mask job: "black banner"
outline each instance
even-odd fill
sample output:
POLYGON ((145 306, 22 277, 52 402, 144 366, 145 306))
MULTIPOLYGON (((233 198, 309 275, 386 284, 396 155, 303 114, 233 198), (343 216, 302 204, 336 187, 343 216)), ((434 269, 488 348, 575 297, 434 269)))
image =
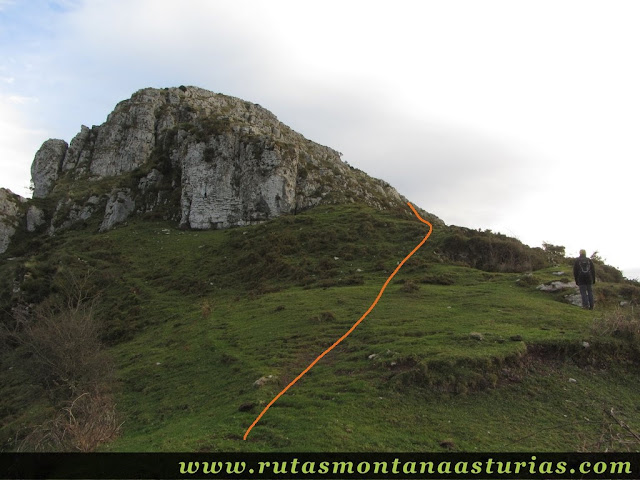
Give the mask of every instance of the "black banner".
POLYGON ((0 453, 0 479, 239 479, 478 479, 640 479, 640 454, 634 453, 227 453, 214 452, 210 453, 20 453, 0 453))

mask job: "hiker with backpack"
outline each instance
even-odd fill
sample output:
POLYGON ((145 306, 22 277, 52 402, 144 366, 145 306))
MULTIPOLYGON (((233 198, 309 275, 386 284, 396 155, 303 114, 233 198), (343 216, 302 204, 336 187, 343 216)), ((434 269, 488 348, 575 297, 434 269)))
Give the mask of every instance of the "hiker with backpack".
POLYGON ((594 265, 591 259, 586 256, 586 251, 583 249, 580 250, 580 256, 575 260, 573 271, 575 281, 579 288, 582 299, 583 308, 593 310, 594 306, 594 302, 592 285, 595 283, 596 278, 594 265))

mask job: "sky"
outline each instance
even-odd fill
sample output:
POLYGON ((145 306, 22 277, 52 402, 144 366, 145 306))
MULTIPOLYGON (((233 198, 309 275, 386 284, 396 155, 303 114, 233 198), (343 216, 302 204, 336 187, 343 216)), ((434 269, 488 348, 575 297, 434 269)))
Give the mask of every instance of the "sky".
POLYGON ((598 254, 630 278, 640 278, 640 255, 636 246, 639 232, 637 196, 640 168, 640 1, 499 0, 375 1, 188 0, 0 0, 0 186, 29 197, 30 165, 37 150, 48 137, 70 141, 83 125, 101 125, 117 103, 142 88, 193 85, 260 104, 307 138, 340 151, 348 163, 390 183, 409 200, 450 224, 504 233, 535 247, 545 242, 564 246, 572 257, 582 248, 598 254))

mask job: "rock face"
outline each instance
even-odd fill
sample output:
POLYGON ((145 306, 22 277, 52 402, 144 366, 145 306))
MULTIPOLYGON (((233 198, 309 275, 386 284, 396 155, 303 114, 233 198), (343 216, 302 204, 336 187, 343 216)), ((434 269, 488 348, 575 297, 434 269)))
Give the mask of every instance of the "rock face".
POLYGON ((221 228, 251 224, 325 203, 360 201, 381 209, 403 204, 406 200, 386 183, 372 178, 343 162, 338 152, 310 141, 283 124, 271 113, 258 105, 194 87, 144 89, 117 105, 104 124, 90 128, 83 126, 69 145, 63 140, 47 140, 36 154, 32 168, 35 199, 45 199, 48 206, 30 212, 28 226, 31 231, 46 223, 49 233, 96 218, 101 230, 109 229, 133 215, 150 215, 176 221, 184 228, 202 229, 221 228))
POLYGON ((11 238, 15 233, 21 221, 26 200, 6 189, 0 187, 0 253, 4 253, 10 244, 11 238))
POLYGON ((31 205, 27 210, 26 219, 26 225, 27 231, 31 233, 36 231, 37 229, 45 223, 45 216, 44 212, 35 205, 31 205))
POLYGON ((554 281, 547 284, 538 285, 537 289, 541 291, 553 292, 565 289, 576 289, 577 287, 575 281, 566 282, 558 281, 554 281))
POLYGON ((67 143, 64 140, 48 139, 41 147, 36 154, 31 169, 32 181, 34 185, 33 198, 42 198, 47 196, 53 187, 58 177, 59 172, 68 147, 67 143))
POLYGON ((116 191, 108 200, 103 221, 100 227, 100 231, 104 231, 108 230, 117 224, 127 219, 133 211, 135 207, 134 201, 131 197, 130 191, 116 191))

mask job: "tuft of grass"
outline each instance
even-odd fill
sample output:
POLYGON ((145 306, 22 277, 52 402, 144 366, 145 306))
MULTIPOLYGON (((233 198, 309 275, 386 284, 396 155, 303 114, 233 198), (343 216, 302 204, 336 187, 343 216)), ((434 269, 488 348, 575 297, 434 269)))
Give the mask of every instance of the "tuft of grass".
POLYGON ((599 337, 606 336, 618 337, 626 340, 640 349, 640 316, 631 309, 626 309, 618 308, 614 310, 606 312, 594 320, 592 326, 592 334, 599 337))
POLYGON ((327 322, 332 322, 336 321, 336 317, 334 313, 329 311, 326 311, 321 313, 310 318, 310 321, 314 323, 327 322))
POLYGON ((205 319, 209 318, 212 312, 212 306, 210 300, 205 298, 201 301, 200 305, 202 318, 205 319))

